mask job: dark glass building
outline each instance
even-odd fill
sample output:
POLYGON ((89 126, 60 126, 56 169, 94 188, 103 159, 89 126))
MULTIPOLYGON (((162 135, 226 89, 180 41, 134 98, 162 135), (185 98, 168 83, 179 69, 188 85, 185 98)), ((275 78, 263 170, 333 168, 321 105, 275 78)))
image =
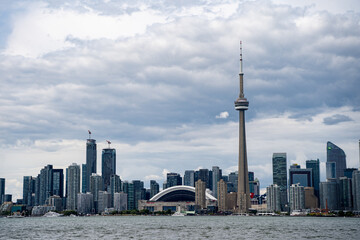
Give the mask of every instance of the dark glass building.
POLYGON ((289 170, 289 186, 290 186, 294 184, 299 184, 299 186, 308 187, 313 187, 312 184, 312 169, 302 169, 301 170, 300 165, 295 164, 297 165, 292 165, 289 170))
POLYGON ((314 193, 318 198, 319 200, 320 196, 319 194, 320 174, 320 170, 319 159, 315 160, 307 160, 306 163, 306 168, 308 169, 312 169, 312 184, 314 188, 314 193))
POLYGON ((150 180, 150 198, 151 198, 158 193, 159 193, 159 184, 154 180, 150 180))
POLYGON ((282 211, 286 210, 285 209, 285 205, 287 204, 287 162, 286 153, 273 153, 272 163, 273 169, 273 184, 275 184, 279 186, 280 196, 280 206, 282 211))
POLYGON ((0 203, 1 205, 4 201, 5 191, 5 178, 0 178, 0 203))
POLYGON ((104 190, 107 191, 110 184, 110 176, 114 174, 116 174, 116 150, 114 149, 108 148, 102 150, 102 174, 104 190))
POLYGON ((64 189, 64 178, 63 169, 53 169, 53 195, 56 195, 62 198, 64 197, 64 193, 63 195, 64 189))
POLYGON ((97 149, 96 140, 92 139, 87 139, 86 148, 86 176, 87 174, 86 181, 86 185, 87 189, 86 192, 90 192, 90 178, 92 174, 97 172, 97 149))
POLYGON ((24 176, 23 179, 23 203, 24 205, 33 206, 34 204, 34 202, 32 200, 32 194, 35 193, 35 179, 31 176, 24 176))
POLYGON ((87 187, 87 183, 86 178, 87 180, 86 164, 82 164, 82 189, 81 187, 82 191, 80 192, 85 193, 86 193, 88 189, 87 187))
POLYGON ((194 172, 195 174, 194 170, 186 170, 184 176, 184 185, 189 186, 195 187, 194 186, 196 185, 194 185, 195 183, 194 178, 195 180, 194 172))
POLYGON ((327 142, 327 163, 334 162, 335 162, 336 174, 335 178, 339 179, 339 178, 344 176, 344 171, 346 168, 346 156, 343 150, 334 144, 330 142, 327 142))
POLYGON ((182 185, 182 179, 179 173, 167 173, 167 177, 166 184, 165 188, 174 187, 172 186, 182 185))

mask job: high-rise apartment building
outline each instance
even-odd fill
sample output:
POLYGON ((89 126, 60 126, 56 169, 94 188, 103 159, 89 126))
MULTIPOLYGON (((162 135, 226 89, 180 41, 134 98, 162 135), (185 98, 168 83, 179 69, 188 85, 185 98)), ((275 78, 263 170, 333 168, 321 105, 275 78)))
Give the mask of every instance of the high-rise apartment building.
POLYGON ((273 184, 276 184, 280 189, 280 201, 281 211, 285 211, 285 206, 287 203, 287 162, 286 153, 273 153, 272 163, 273 169, 273 184))
POLYGON ((305 209, 315 209, 319 207, 319 202, 318 198, 315 194, 314 187, 304 187, 305 195, 305 209))
POLYGON ((24 176, 23 179, 23 204, 29 206, 34 206, 34 202, 32 200, 32 194, 36 193, 35 192, 35 178, 34 180, 32 176, 24 176))
POLYGON ((200 170, 196 171, 195 176, 195 182, 199 180, 203 181, 205 184, 206 188, 209 188, 210 187, 209 180, 209 170, 207 169, 198 169, 200 170))
POLYGON ((195 205, 196 205, 201 209, 205 209, 206 207, 206 200, 205 195, 206 185, 203 181, 199 179, 195 184, 195 205))
POLYGON ((89 188, 90 186, 90 192, 93 194, 94 206, 96 213, 98 210, 98 193, 103 190, 103 180, 101 176, 95 173, 93 173, 90 178, 90 183, 89 188))
POLYGON ((167 173, 167 178, 164 190, 166 188, 167 188, 179 185, 182 185, 182 179, 179 173, 167 173))
POLYGON ((311 169, 312 173, 312 185, 314 188, 314 192, 315 196, 319 199, 319 193, 320 175, 320 166, 319 159, 315 160, 307 160, 306 163, 306 167, 307 169, 311 169))
POLYGON ((356 211, 360 211, 360 171, 356 170, 358 171, 354 171, 352 177, 352 184, 353 202, 353 209, 356 211))
POLYGON ((327 179, 327 181, 325 182, 321 182, 320 185, 320 208, 322 209, 335 210, 339 210, 339 195, 338 184, 336 180, 337 179, 327 179))
POLYGON ((96 211, 100 214, 103 213, 106 209, 111 207, 111 194, 106 191, 99 191, 98 194, 98 211, 96 211))
POLYGON ((123 192, 118 192, 120 193, 115 193, 114 198, 114 209, 117 211, 123 211, 128 209, 127 206, 127 194, 123 192))
POLYGON ((330 142, 327 142, 327 163, 334 162, 335 162, 336 174, 336 178, 339 179, 339 178, 344 176, 344 171, 346 168, 346 156, 344 152, 341 148, 330 142))
POLYGON ((66 172, 67 174, 67 201, 66 206, 68 210, 76 210, 77 208, 77 196, 80 191, 80 166, 75 163, 74 163, 68 167, 66 172))
POLYGON ((53 195, 53 166, 51 165, 46 165, 40 172, 40 186, 39 191, 40 189, 39 196, 39 205, 43 205, 48 198, 53 195))
POLYGON ((227 195, 227 186, 226 182, 222 179, 220 179, 217 183, 217 191, 218 207, 218 211, 223 212, 227 211, 226 203, 227 195))
POLYGON ((196 185, 194 185, 195 183, 194 178, 195 180, 194 176, 195 178, 194 173, 195 173, 194 170, 186 170, 184 174, 184 185, 189 186, 195 187, 194 186, 196 185))
POLYGON ((229 174, 228 181, 228 188, 227 186, 228 192, 237 192, 238 188, 238 172, 232 172, 229 174))
POLYGON ((93 198, 93 194, 89 193, 78 193, 77 200, 77 212, 80 214, 89 214, 93 213, 94 208, 93 204, 94 204, 93 198))
MULTIPOLYGON (((143 182, 139 180, 133 180, 132 182, 134 194, 134 209, 138 209, 138 201, 140 200, 144 200, 146 196, 146 189, 144 187, 144 182, 143 182)), ((181 184, 181 179, 180 182, 181 184)))
POLYGON ((353 204, 352 192, 351 179, 346 177, 340 177, 338 181, 339 181, 339 209, 342 210, 352 210, 353 204))
POLYGON ((86 180, 88 176, 87 175, 86 168, 86 164, 82 164, 82 183, 81 187, 82 191, 80 192, 85 193, 88 191, 87 182, 86 180))
POLYGON ((104 187, 105 192, 106 191, 108 191, 108 187, 110 184, 110 176, 114 174, 116 174, 116 150, 114 149, 108 148, 102 150, 102 175, 104 187))
POLYGON ((154 180, 150 180, 150 198, 151 198, 157 194, 158 192, 159 194, 159 184, 154 180))
POLYGON ((290 210, 291 212, 295 210, 301 210, 305 209, 305 193, 304 186, 302 186, 298 183, 294 184, 292 184, 289 189, 289 204, 290 210))
POLYGON ((53 169, 53 173, 52 182, 53 186, 52 187, 53 190, 52 195, 55 195, 61 197, 59 198, 63 198, 64 196, 64 178, 63 169, 53 169))
POLYGON ((111 207, 114 207, 114 194, 122 191, 121 186, 121 181, 119 176, 115 174, 112 174, 110 177, 110 182, 109 191, 111 195, 111 207))
POLYGON ((90 135, 88 140, 87 138, 86 147, 86 176, 87 174, 86 181, 86 186, 87 188, 85 192, 89 192, 90 190, 90 178, 92 174, 97 172, 97 149, 96 140, 92 139, 90 139, 90 135))
POLYGON ((4 201, 5 191, 5 178, 0 178, 0 203, 1 205, 4 201))
POLYGON ((222 170, 217 166, 213 166, 212 169, 212 189, 213 195, 216 199, 217 197, 217 189, 218 183, 217 185, 218 181, 222 178, 222 170))
POLYGON ((268 211, 279 212, 281 211, 281 203, 280 199, 281 195, 280 187, 276 184, 273 184, 267 187, 267 209, 268 211))
POLYGON ((127 195, 127 210, 131 210, 135 209, 135 201, 134 197, 135 197, 134 191, 134 187, 133 183, 130 183, 126 181, 123 184, 123 190, 127 195))

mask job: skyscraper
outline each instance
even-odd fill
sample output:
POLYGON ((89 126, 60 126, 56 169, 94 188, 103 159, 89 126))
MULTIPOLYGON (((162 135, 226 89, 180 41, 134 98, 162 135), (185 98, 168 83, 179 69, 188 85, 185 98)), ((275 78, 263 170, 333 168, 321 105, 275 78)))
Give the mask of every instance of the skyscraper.
POLYGON ((94 207, 93 204, 94 203, 93 199, 93 195, 90 193, 78 193, 77 200, 78 200, 77 205, 77 210, 79 214, 88 214, 92 213, 94 207))
POLYGON ((281 211, 280 197, 281 197, 280 187, 276 184, 274 184, 267 187, 267 207, 268 211, 275 211, 273 212, 281 211))
POLYGON ((336 178, 339 179, 339 178, 344 176, 344 171, 346 168, 346 156, 343 150, 334 144, 330 142, 327 142, 327 163, 334 162, 335 162, 336 174, 336 178))
POLYGON ((238 97, 235 102, 235 109, 239 111, 239 150, 238 173, 238 194, 237 192, 238 211, 241 213, 247 212, 250 207, 250 194, 249 190, 248 169, 247 157, 246 146, 245 119, 245 111, 248 109, 249 103, 244 96, 243 78, 244 72, 243 74, 242 53, 242 45, 240 41, 240 70, 239 74, 240 88, 240 93, 238 97))
POLYGON ((86 193, 88 189, 87 186, 87 182, 86 180, 88 176, 87 175, 86 168, 86 164, 82 164, 82 185, 81 190, 82 188, 82 193, 86 193))
POLYGON ((217 166, 213 166, 212 169, 212 189, 213 195, 216 199, 217 197, 217 189, 218 183, 217 185, 218 181, 222 178, 222 170, 217 166))
POLYGON ((289 197, 289 201, 290 211, 299 210, 301 210, 305 208, 305 193, 304 186, 300 186, 300 184, 296 183, 298 184, 293 184, 290 186, 289 197))
POLYGON ((195 205, 196 205, 200 207, 200 209, 205 209, 206 207, 206 200, 205 195, 206 185, 203 181, 199 179, 195 184, 195 205))
POLYGON ((195 180, 194 176, 195 178, 194 174, 194 170, 186 170, 184 176, 184 185, 189 186, 195 187, 194 186, 194 182, 195 184, 194 178, 195 180))
POLYGON ((287 164, 286 153, 273 153, 272 163, 273 167, 273 184, 275 184, 279 187, 280 191, 280 202, 281 210, 283 211, 285 210, 285 206, 287 203, 287 164))
POLYGON ((5 178, 0 178, 0 203, 1 205, 4 201, 5 191, 5 178))
POLYGON ((92 174, 92 173, 96 173, 97 165, 97 149, 96 140, 90 138, 91 136, 91 132, 89 131, 89 139, 87 139, 86 148, 86 174, 87 176, 86 181, 86 185, 87 187, 86 192, 89 192, 90 190, 90 178, 92 174))
POLYGON ((116 174, 116 150, 111 148, 107 148, 102 150, 102 174, 104 190, 107 191, 110 184, 110 176, 114 174, 116 174))
POLYGON ((319 199, 319 193, 320 175, 320 168, 319 159, 315 160, 307 160, 306 163, 306 168, 308 169, 312 169, 312 184, 314 188, 314 192, 315 196, 319 199))
POLYGON ((352 177, 352 183, 353 201, 353 209, 357 211, 360 211, 360 171, 356 170, 358 171, 354 171, 352 177))
POLYGON ((335 179, 327 179, 327 181, 325 182, 321 182, 320 185, 320 208, 323 209, 335 210, 339 210, 339 189, 338 191, 339 186, 335 179))
POLYGON ((53 195, 56 195, 60 197, 61 198, 65 197, 64 196, 63 191, 64 193, 64 178, 63 169, 53 169, 53 189, 53 195))
POLYGON ((80 191, 80 166, 75 163, 74 163, 68 167, 67 170, 67 209, 70 210, 76 210, 77 208, 77 195, 80 191))
POLYGON ((93 194, 94 206, 96 213, 98 209, 98 195, 99 191, 102 191, 103 187, 103 180, 101 176, 93 172, 90 178, 90 182, 89 186, 90 188, 90 192, 93 194))
POLYGON ((223 212, 225 212, 227 209, 226 205, 227 191, 227 186, 226 182, 222 179, 220 179, 217 183, 217 191, 218 207, 218 211, 223 212))
POLYGON ((35 181, 32 176, 24 176, 23 179, 23 203, 24 205, 33 206, 34 203, 32 201, 32 194, 35 193, 35 181))
POLYGON ((156 195, 159 191, 159 184, 154 180, 150 180, 150 198, 151 198, 156 195))
POLYGON ((202 180, 205 184, 206 188, 209 188, 210 184, 209 183, 209 170, 207 169, 199 169, 199 170, 195 172, 197 172, 196 176, 194 180, 195 180, 195 182, 198 180, 202 180))
POLYGON ((294 184, 299 184, 300 186, 307 187, 312 187, 312 169, 302 169, 301 170, 300 165, 294 164, 296 165, 292 165, 289 170, 289 186, 293 185, 294 184))
POLYGON ((115 174, 112 174, 110 177, 110 182, 109 189, 108 193, 109 191, 111 195, 111 207, 115 207, 113 206, 114 202, 114 194, 120 192, 121 190, 121 181, 119 176, 115 174))
POLYGON ((144 187, 144 183, 142 181, 138 180, 133 180, 132 182, 134 194, 134 209, 138 209, 138 202, 139 200, 143 200, 145 199, 145 195, 146 191, 144 187))
POLYGON ((179 173, 167 173, 166 188, 173 187, 173 186, 182 185, 182 179, 179 173))

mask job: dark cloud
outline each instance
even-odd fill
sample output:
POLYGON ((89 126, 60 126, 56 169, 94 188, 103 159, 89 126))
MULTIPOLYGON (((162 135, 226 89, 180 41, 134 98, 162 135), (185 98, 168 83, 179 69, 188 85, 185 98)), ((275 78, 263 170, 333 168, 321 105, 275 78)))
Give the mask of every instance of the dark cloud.
POLYGON ((330 117, 327 117, 323 119, 323 123, 327 125, 335 125, 342 122, 352 121, 354 120, 349 117, 345 115, 337 114, 334 115, 330 117))

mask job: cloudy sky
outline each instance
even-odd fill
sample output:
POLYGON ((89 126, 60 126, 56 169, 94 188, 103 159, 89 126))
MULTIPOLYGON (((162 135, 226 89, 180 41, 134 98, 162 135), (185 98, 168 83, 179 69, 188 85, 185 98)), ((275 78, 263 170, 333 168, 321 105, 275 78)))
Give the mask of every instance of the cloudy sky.
POLYGON ((36 176, 42 167, 48 164, 64 169, 72 163, 85 164, 85 146, 89 128, 98 144, 98 172, 101 173, 101 149, 107 147, 106 140, 111 140, 117 152, 117 172, 123 180, 144 179, 146 187, 151 178, 163 182, 165 173, 171 171, 183 174, 185 170, 218 166, 227 174, 237 169, 238 145, 238 114, 234 109, 234 100, 238 97, 239 41, 243 40, 245 95, 251 103, 246 118, 249 171, 254 171, 263 188, 272 183, 271 157, 274 152, 287 152, 288 165, 295 163, 304 165, 306 160, 319 158, 321 162, 321 178, 325 179, 326 142, 331 141, 346 151, 348 167, 359 167, 360 109, 360 5, 357 0, 329 1, 287 1, 283 0, 265 1, 192 1, 133 1, 89 0, 67 1, 9 1, 0 1, 0 177, 6 178, 6 193, 14 194, 14 199, 22 197, 22 179, 24 175, 36 176))

